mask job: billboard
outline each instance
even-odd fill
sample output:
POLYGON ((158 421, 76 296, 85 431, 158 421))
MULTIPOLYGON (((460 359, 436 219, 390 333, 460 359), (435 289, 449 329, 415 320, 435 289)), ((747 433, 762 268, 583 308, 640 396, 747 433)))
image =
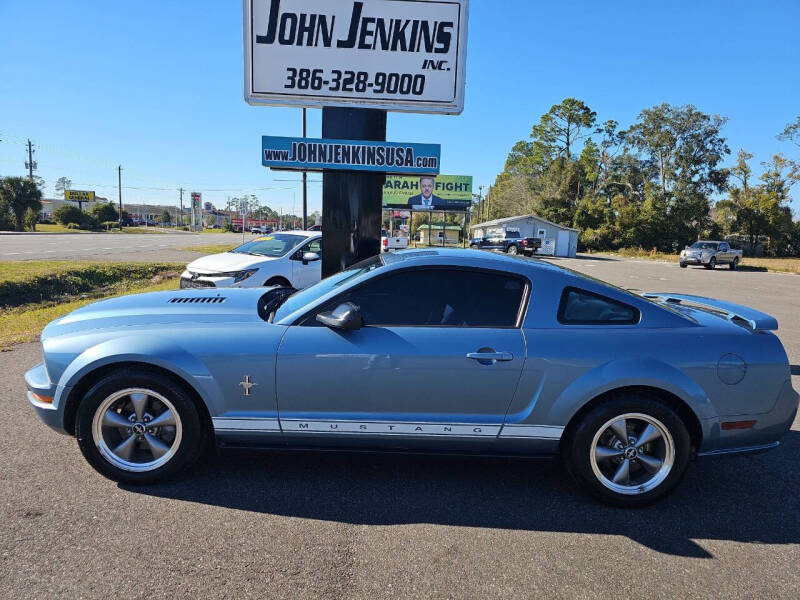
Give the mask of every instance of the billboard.
POLYGON ((460 114, 463 110, 468 16, 468 0, 265 0, 243 0, 244 96, 247 103, 260 105, 345 106, 410 112, 460 114))
POLYGON ((64 192, 65 196, 65 200, 82 203, 83 202, 95 202, 95 191, 65 190, 64 192))
POLYGON ((438 174, 439 170, 441 145, 427 144, 321 139, 262 136, 262 165, 273 169, 306 170, 316 171, 327 170, 341 170, 366 171, 407 174, 438 174))
POLYGON ((448 175, 442 175, 435 177, 409 177, 389 176, 386 181, 383 194, 383 209, 419 211, 435 211, 464 212, 470 209, 472 198, 472 176, 448 175))

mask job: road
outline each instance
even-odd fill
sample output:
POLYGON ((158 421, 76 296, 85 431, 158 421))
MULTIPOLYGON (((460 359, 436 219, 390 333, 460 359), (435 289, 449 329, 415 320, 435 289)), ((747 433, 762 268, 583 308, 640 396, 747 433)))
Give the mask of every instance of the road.
MULTIPOLYGON (((0 235, 0 261, 19 260, 87 260, 149 262, 188 262, 197 258, 197 253, 183 251, 179 248, 225 244, 235 245, 242 243, 242 234, 195 234, 183 232, 179 233, 149 234, 92 233, 74 234, 40 234, 0 235)), ((252 234, 245 234, 245 241, 253 238, 252 234)))
MULTIPOLYGON (((139 488, 118 485, 99 476, 85 463, 74 440, 49 432, 26 405, 22 372, 40 360, 39 346, 28 343, 0 356, 0 458, 0 597, 169 598, 221 597, 236 598, 642 598, 799 598, 800 590, 800 418, 779 449, 764 455, 694 463, 675 493, 653 507, 635 511, 600 506, 574 490, 555 462, 444 457, 255 453, 233 452, 211 457, 175 482, 139 488)), ((742 301, 778 316, 793 365, 800 365, 800 334, 797 321, 800 276, 696 270, 650 262, 577 259, 555 261, 626 287, 698 293, 742 301)))

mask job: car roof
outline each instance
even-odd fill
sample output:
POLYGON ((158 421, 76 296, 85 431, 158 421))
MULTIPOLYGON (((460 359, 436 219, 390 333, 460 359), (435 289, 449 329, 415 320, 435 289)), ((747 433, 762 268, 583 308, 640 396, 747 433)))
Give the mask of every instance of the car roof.
POLYGON ((295 235, 309 237, 314 237, 323 235, 318 231, 290 230, 292 231, 274 231, 273 234, 282 234, 295 235))
POLYGON ((539 259, 516 256, 512 257, 505 254, 482 250, 454 248, 431 248, 401 250, 393 253, 383 254, 382 258, 387 265, 413 260, 427 260, 431 262, 454 260, 461 263, 495 269, 516 271, 533 269, 544 270, 551 272, 571 273, 571 271, 555 265, 550 264, 539 259))

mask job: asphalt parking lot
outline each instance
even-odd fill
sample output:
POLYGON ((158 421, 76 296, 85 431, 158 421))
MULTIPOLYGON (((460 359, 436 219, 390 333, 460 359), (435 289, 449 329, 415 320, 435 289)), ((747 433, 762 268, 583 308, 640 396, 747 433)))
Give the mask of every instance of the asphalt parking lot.
MULTIPOLYGON (((225 244, 235 245, 242 243, 242 234, 227 233, 215 234, 196 234, 185 232, 173 232, 160 234, 136 234, 102 233, 82 234, 64 233, 8 234, 0 235, 0 261, 35 260, 87 260, 149 262, 189 262, 197 258, 198 254, 180 249, 185 247, 225 244)), ((256 237, 246 232, 244 239, 249 240, 256 237)))
MULTIPOLYGON (((693 463, 680 487, 660 504, 641 510, 615 509, 599 505, 574 490, 555 462, 445 457, 316 454, 228 453, 211 457, 173 483, 137 488, 118 485, 99 476, 85 463, 74 440, 48 431, 25 403, 22 373, 42 359, 37 344, 26 344, 0 356, 0 598, 86 597, 172 598, 176 597, 287 598, 535 598, 709 598, 800 598, 800 418, 779 449, 763 455, 693 463)), ((627 288, 704 294, 747 304, 777 316, 795 375, 794 388, 800 390, 800 276, 752 272, 681 270, 674 264, 583 258, 551 260, 627 288)))

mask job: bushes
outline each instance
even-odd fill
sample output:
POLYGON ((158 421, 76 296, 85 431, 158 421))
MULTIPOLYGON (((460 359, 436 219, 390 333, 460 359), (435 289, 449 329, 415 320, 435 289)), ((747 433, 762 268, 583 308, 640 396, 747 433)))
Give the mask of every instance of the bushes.
POLYGON ((68 227, 71 224, 76 224, 80 223, 82 217, 85 213, 76 206, 65 205, 56 209, 53 213, 54 219, 59 223, 68 227))
POLYGON ((65 205, 56 209, 53 214, 55 220, 70 229, 94 230, 98 228, 98 221, 95 216, 85 212, 74 206, 65 205), (70 225, 76 225, 73 227, 70 225))
POLYGON ((103 204, 96 204, 91 210, 91 215, 99 222, 103 223, 112 221, 116 223, 120 217, 117 210, 111 203, 105 203, 103 204))

